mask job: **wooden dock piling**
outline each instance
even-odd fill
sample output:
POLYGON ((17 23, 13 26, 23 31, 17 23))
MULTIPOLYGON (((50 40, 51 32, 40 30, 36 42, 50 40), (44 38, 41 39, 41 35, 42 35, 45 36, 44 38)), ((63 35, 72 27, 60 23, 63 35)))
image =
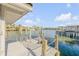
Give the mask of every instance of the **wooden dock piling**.
POLYGON ((58 45, 58 35, 56 33, 55 38, 55 48, 57 51, 56 55, 54 56, 59 56, 60 54, 58 50, 59 50, 58 45))
POLYGON ((43 39, 42 42, 42 56, 46 56, 47 54, 48 47, 47 42, 47 40, 43 39))

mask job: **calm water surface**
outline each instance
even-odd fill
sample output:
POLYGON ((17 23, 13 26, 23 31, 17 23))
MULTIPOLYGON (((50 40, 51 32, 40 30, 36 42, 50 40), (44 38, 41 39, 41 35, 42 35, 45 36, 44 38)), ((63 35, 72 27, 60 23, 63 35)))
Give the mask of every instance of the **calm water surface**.
MULTIPOLYGON (((59 41, 59 50, 62 56, 79 56, 79 44, 73 44, 72 46, 71 44, 68 44, 61 41, 61 42, 59 41)), ((43 32, 44 33, 44 37, 47 39, 49 44, 50 44, 50 46, 54 47, 54 44, 53 43, 51 43, 54 40, 55 31, 52 31, 52 30, 45 30, 43 32), (51 43, 51 44, 50 44, 51 43)), ((19 40, 19 36, 17 36, 18 33, 17 32, 16 33, 12 32, 13 35, 10 36, 8 40, 8 43, 17 41, 17 39, 16 36, 18 37, 19 40), (15 35, 15 34, 17 34, 15 35)), ((32 38, 34 38, 40 35, 38 35, 38 32, 36 33, 35 32, 32 32, 32 38)), ((23 36, 25 36, 23 35, 23 36)))
MULTIPOLYGON (((79 56, 79 45, 77 44, 72 44, 74 45, 66 43, 65 43, 61 41, 59 41, 59 50, 61 55, 64 56, 79 56)), ((44 31, 44 36, 47 38, 50 45, 50 46, 54 47, 54 46, 53 42, 52 44, 50 44, 54 39, 55 31, 49 30, 44 30, 43 33, 44 31)))

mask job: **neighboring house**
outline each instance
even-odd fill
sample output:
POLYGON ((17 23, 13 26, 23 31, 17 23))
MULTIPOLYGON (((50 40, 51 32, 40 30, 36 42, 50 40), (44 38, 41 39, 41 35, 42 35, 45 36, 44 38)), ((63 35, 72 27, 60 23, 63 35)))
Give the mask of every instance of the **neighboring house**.
POLYGON ((79 39, 79 25, 74 25, 70 26, 66 26, 64 27, 64 31, 59 31, 58 34, 64 36, 76 39, 79 39))

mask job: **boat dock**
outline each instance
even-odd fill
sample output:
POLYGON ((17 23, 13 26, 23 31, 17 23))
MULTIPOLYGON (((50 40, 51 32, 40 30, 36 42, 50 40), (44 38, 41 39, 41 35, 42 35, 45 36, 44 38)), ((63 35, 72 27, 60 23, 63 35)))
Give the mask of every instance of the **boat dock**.
MULTIPOLYGON (((42 56, 42 45, 41 44, 37 44, 39 43, 35 40, 31 40, 29 43, 29 41, 25 42, 21 43, 23 42, 17 42, 19 41, 11 43, 8 45, 8 50, 7 55, 10 56, 42 56), (25 43, 27 44, 24 44, 25 43)), ((57 52, 58 54, 58 52, 55 48, 49 47, 48 47, 47 51, 44 53, 46 53, 45 56, 47 55, 48 56, 55 56, 57 52)))
MULTIPOLYGON (((21 55, 26 56, 59 56, 60 52, 59 54, 58 47, 58 41, 56 41, 55 46, 56 47, 50 47, 48 44, 47 40, 43 38, 40 37, 32 39, 31 34, 31 30, 29 35, 28 38, 27 38, 26 34, 23 33, 27 33, 30 31, 25 31, 28 29, 24 30, 23 31, 24 28, 20 26, 18 29, 18 31, 14 29, 16 29, 17 28, 13 29, 14 28, 10 27, 6 30, 7 38, 6 36, 8 44, 7 53, 8 56, 16 56, 17 54, 17 56, 21 55), (13 42, 8 42, 9 39, 10 41, 12 37, 17 37, 16 38, 17 39, 13 42), (15 33, 16 35, 13 34, 12 36, 12 33, 15 33)), ((57 39, 58 38, 54 39, 57 40, 57 39)), ((43 36, 42 35, 42 37, 43 37, 43 36)), ((12 40, 13 40, 13 39, 12 38, 12 40)), ((52 44, 53 44, 53 43, 52 42, 52 44)), ((15 38, 14 38, 14 39, 15 39, 15 38)))
MULTIPOLYGON (((28 31, 26 31, 28 29, 25 28, 26 29, 26 30, 23 30, 24 29, 23 27, 20 26, 18 29, 20 30, 16 30, 16 28, 14 29, 11 27, 10 27, 6 30, 7 32, 7 43, 8 41, 7 55, 10 56, 16 56, 17 54, 17 56, 21 55, 26 56, 59 56, 60 54, 60 52, 58 50, 58 40, 59 39, 55 38, 56 42, 55 40, 56 44, 55 42, 55 47, 50 47, 48 44, 47 40, 43 38, 40 38, 44 36, 40 35, 42 36, 37 38, 32 39, 31 35, 31 31, 29 35, 28 35, 28 39, 26 35, 25 37, 26 33, 25 35, 26 32, 28 33, 28 31), (9 39, 13 37, 16 37, 11 40, 15 39, 17 39, 13 42, 8 42, 9 41, 12 39, 9 39), (12 35, 12 33, 13 33, 13 34, 12 35), (15 33, 15 34, 14 35, 14 33, 15 33)), ((52 42, 52 44, 53 44, 53 43, 52 42)))

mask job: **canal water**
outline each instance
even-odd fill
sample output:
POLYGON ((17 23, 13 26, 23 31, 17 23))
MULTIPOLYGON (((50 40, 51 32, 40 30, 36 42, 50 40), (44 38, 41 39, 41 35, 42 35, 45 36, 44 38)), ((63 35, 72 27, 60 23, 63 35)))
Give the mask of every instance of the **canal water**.
MULTIPOLYGON (((72 45, 72 44, 64 43, 65 42, 59 41, 59 51, 60 51, 60 54, 61 56, 79 56, 79 45, 78 44, 74 44, 72 45)), ((44 37, 47 39, 49 44, 50 44, 51 47, 54 47, 54 44, 53 43, 51 43, 54 40, 55 31, 52 30, 45 30, 43 32, 44 33, 44 37), (51 43, 51 44, 50 44, 51 43)))
MULTIPOLYGON (((79 45, 77 44, 72 44, 74 45, 66 43, 65 43, 61 41, 59 41, 59 50, 61 55, 64 56, 79 56, 79 45)), ((47 37, 48 35, 50 47, 51 45, 53 48, 54 44, 50 44, 54 39, 55 31, 51 30, 45 30, 44 33, 45 33, 45 37, 47 37)))
MULTIPOLYGON (((59 41, 59 49, 61 56, 79 56, 79 44, 73 44, 73 45, 72 44, 64 43, 65 42, 59 41)), ((52 42, 54 40, 55 31, 52 30, 43 30, 44 36, 48 40, 48 42, 51 47, 54 47, 54 44, 52 42), (51 43, 51 44, 50 44, 51 43)), ((17 32, 11 32, 11 34, 8 33, 9 34, 9 37, 7 37, 8 38, 8 42, 7 43, 11 43, 11 42, 14 42, 17 41, 17 38, 16 37, 18 37, 19 40, 19 37, 17 32), (12 35, 11 34, 12 34, 12 35)), ((38 33, 32 32, 32 38, 35 38, 35 37, 39 36, 38 33)), ((24 36, 24 35, 23 35, 24 36)))

